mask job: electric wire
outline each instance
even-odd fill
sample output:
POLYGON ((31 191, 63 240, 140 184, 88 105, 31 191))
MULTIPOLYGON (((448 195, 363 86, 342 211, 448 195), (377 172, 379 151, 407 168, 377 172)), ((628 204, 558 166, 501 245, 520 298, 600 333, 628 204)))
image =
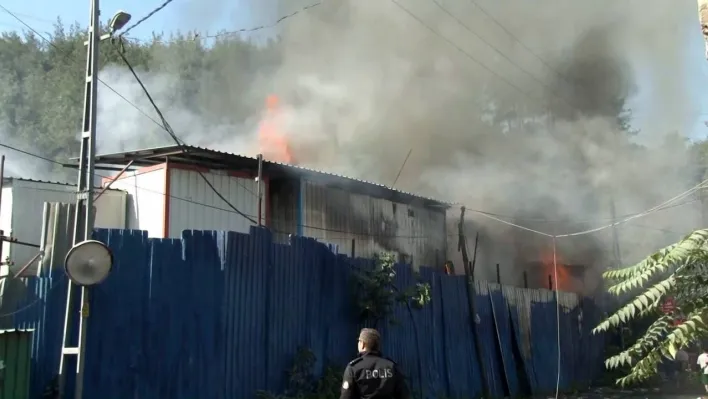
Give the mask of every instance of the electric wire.
MULTIPOLYGON (((351 237, 340 237, 343 238, 353 238, 350 236, 361 237, 388 238, 419 239, 430 239, 430 236, 409 236, 403 235, 381 234, 363 232, 359 232, 302 224, 298 224, 295 226, 319 231, 346 234, 351 237)), ((172 199, 215 210, 224 212, 238 214, 232 210, 196 201, 157 190, 141 186, 131 185, 134 189, 161 195, 172 199)), ((0 142, 0 147, 6 148, 32 157, 59 165, 67 166, 60 162, 28 152, 0 142)), ((36 190, 66 193, 64 190, 55 190, 42 188, 36 190)), ((293 234, 290 232, 275 229, 271 229, 274 233, 289 234, 293 234)), ((114 178, 96 173, 96 176, 106 179, 111 180, 114 178)), ((338 239, 335 237, 323 237, 323 239, 338 239)), ((278 221, 282 220, 286 222, 286 219, 277 219, 270 219, 278 221)), ((257 215, 247 215, 255 219, 257 215)), ((100 189, 94 189, 95 192, 100 192, 100 189)), ((67 183, 57 183, 61 185, 67 183)))
POLYGON ((119 36, 123 36, 150 18, 157 13, 162 10, 174 0, 165 0, 162 4, 154 9, 144 17, 138 21, 134 24, 124 30, 119 36))
MULTIPOLYGON (((67 61, 72 58, 74 58, 69 52, 64 51, 46 37, 39 32, 38 31, 1 4, 0 5, 0 10, 2 10, 11 16, 44 41, 60 53, 64 55, 64 60, 67 61)), ((158 126, 162 127, 158 121, 148 114, 118 91, 104 81, 99 76, 98 80, 102 85, 111 91, 124 101, 130 105, 140 113, 158 126)), ((71 97, 75 102, 80 103, 78 99, 71 97)))
MULTIPOLYGON (((379 234, 363 232, 359 232, 315 226, 303 224, 298 224, 295 226, 319 231, 346 234, 350 237, 320 237, 323 239, 338 239, 353 238, 350 236, 364 237, 387 238, 418 239, 430 239, 430 236, 396 235, 379 234)), ((130 185, 138 190, 161 195, 172 199, 215 210, 230 213, 237 213, 232 210, 181 197, 150 188, 134 185, 130 185)), ((57 165, 66 166, 66 164, 37 154, 32 153, 4 143, 0 143, 0 147, 4 148, 57 165)), ((694 199, 689 201, 677 203, 668 204, 664 206, 657 206, 655 212, 676 207, 691 204, 700 200, 694 199)), ((289 234, 293 234, 290 232, 277 230, 273 228, 274 233, 289 234)), ((105 179, 112 180, 114 177, 102 175, 97 173, 96 175, 105 179)), ((42 191, 53 191, 65 193, 67 191, 46 189, 43 188, 42 191)), ((510 224, 506 220, 494 218, 503 224, 510 224)), ((288 221, 284 219, 275 218, 269 220, 282 221, 288 221)), ((470 212, 483 212, 472 209, 465 208, 470 212)), ((447 236, 456 237, 458 234, 447 234, 447 236)), ((646 212, 641 212, 632 215, 641 215, 646 212)), ((522 229, 527 229, 525 226, 517 226, 522 229)), ((648 228, 643 226, 633 226, 631 227, 648 228)), ((254 219, 257 215, 248 215, 254 219)), ((101 190, 95 189, 96 193, 101 190)), ((672 233, 680 234, 677 231, 672 233)), ((484 217, 488 214, 484 212, 484 217)), ((539 232, 544 235, 547 233, 539 232)), ((535 230, 528 229, 535 232, 535 230)))
MULTIPOLYGON (((445 37, 429 26, 416 15, 395 0, 391 1, 408 14, 431 32, 445 41, 476 63, 496 76, 523 94, 528 94, 517 86, 482 63, 470 54, 462 49, 449 39, 445 37)), ((479 210, 470 209, 470 211, 476 213, 505 224, 542 235, 551 236, 547 233, 543 232, 498 218, 505 216, 479 210)), ((158 126, 167 131, 167 129, 160 123, 109 85, 104 82, 99 77, 100 82, 125 101, 158 126)), ((41 38, 61 52, 59 48, 36 30, 4 6, 0 4, 0 8, 41 38)), ((299 12, 320 5, 321 2, 309 5, 293 13, 280 18, 275 24, 298 13, 299 12)), ((572 233, 564 236, 570 236, 583 234, 601 230, 601 229, 613 226, 617 224, 615 223, 599 228, 572 233)), ((63 165, 62 163, 47 159, 38 155, 37 157, 56 164, 63 165)), ((251 30, 267 27, 272 25, 253 28, 251 30)), ((163 3, 163 6, 159 7, 157 11, 167 5, 163 3)), ((485 12, 490 18, 494 19, 492 16, 485 12)), ((18 149, 16 150, 20 152, 25 152, 18 149)), ((503 26, 496 21, 498 25, 503 26)), ((546 219, 542 221, 551 221, 546 219)), ((133 27, 137 26, 137 22, 134 26, 133 27)), ((142 23, 142 20, 138 22, 142 23)))
POLYGON ((66 276, 63 272, 57 281, 46 291, 44 298, 40 297, 37 298, 33 301, 19 308, 14 311, 2 314, 0 314, 0 318, 10 317, 25 311, 33 307, 41 302, 46 302, 48 294, 53 291, 56 287, 60 286, 59 282, 61 282, 66 276))
MULTIPOLYGON (((133 76, 139 84, 146 96, 161 120, 165 131, 166 131, 183 152, 188 152, 188 151, 183 142, 179 139, 155 102, 147 89, 128 60, 120 49, 118 49, 118 53, 131 72, 133 76)), ((235 212, 256 225, 260 225, 260 220, 257 221, 241 211, 236 207, 221 194, 201 171, 197 170, 198 174, 215 195, 219 198, 235 212)), ((256 199, 260 202, 262 199, 260 196, 256 199)))
POLYGON ((435 5, 447 15, 454 20, 467 31, 477 38, 496 53, 518 69, 523 72, 562 101, 571 108, 577 111, 577 109, 554 91, 551 87, 526 69, 521 66, 479 34, 473 30, 466 24, 436 0, 432 0, 435 5))
MULTIPOLYGON (((671 204, 695 192, 708 186, 708 179, 683 192, 672 198, 646 210, 612 223, 591 229, 583 230, 565 234, 554 234, 545 232, 505 220, 489 214, 485 212, 480 212, 470 209, 470 212, 475 213, 503 224, 523 230, 543 236, 551 238, 551 237, 562 238, 586 235, 624 224, 632 220, 646 216, 660 210, 669 209, 671 204)), ((689 203, 696 201, 690 201, 689 203)))
MULTIPOLYGON (((424 22, 421 18, 404 6, 397 0, 390 0, 397 6, 424 27, 435 35, 446 42, 468 58, 500 79, 516 90, 534 100, 534 97, 509 80, 486 65, 445 36, 424 22)), ((569 237, 587 234, 613 227, 652 212, 653 208, 652 209, 622 220, 618 222, 614 222, 610 224, 596 228, 560 235, 551 234, 525 226, 515 223, 509 222, 484 212, 474 212, 507 225, 548 237, 569 237)), ((434 3, 464 27, 474 34, 474 32, 463 24, 446 9, 434 0, 434 3)), ((514 65, 518 68, 530 74, 507 57, 500 51, 477 35, 481 39, 489 46, 502 55, 514 65)), ((692 192, 703 187, 704 182, 688 191, 692 192)), ((569 107, 575 109, 572 105, 566 102, 569 107)), ((581 125, 586 132, 584 125, 581 125)), ((685 192, 680 195, 687 195, 685 192)), ((660 207, 664 204, 657 206, 660 207)))
MULTIPOLYGON (((664 205, 688 195, 697 189, 702 189, 707 181, 705 181, 692 189, 666 202, 644 212, 614 223, 596 228, 567 234, 557 235, 543 232, 503 220, 485 212, 477 212, 479 214, 505 224, 524 230, 553 238, 553 255, 556 301, 558 301, 557 268, 556 238, 568 237, 588 234, 609 228, 631 220, 645 216, 660 209, 664 205)), ((532 97, 531 95, 476 59, 470 54, 426 24, 421 19, 395 0, 391 1, 433 33, 447 42, 476 63, 523 94, 532 97)), ((178 146, 184 149, 184 145, 174 133, 145 87, 123 54, 119 52, 147 96, 162 121, 162 126, 170 135, 178 146)), ((477 37, 507 60, 545 87, 546 85, 529 72, 518 65, 502 52, 493 46, 463 23, 435 0, 432 0, 435 4, 467 30, 477 37)), ((560 385, 561 348, 560 335, 560 305, 557 303, 556 310, 557 315, 558 367, 556 390, 556 398, 558 398, 560 385)), ((255 224, 259 224, 239 210, 222 196, 202 173, 198 171, 199 175, 216 195, 237 213, 255 224)), ((165 2, 135 24, 124 31, 120 36, 124 36, 130 31, 167 6, 172 0, 166 0, 165 2)), ((300 9, 294 13, 281 18, 271 25, 229 32, 231 34, 254 31, 274 26, 301 11, 300 9)), ((53 44, 2 5, 1 8, 43 39, 53 45, 53 44)), ((145 116, 157 123, 156 121, 104 82, 100 82, 133 106, 145 116)), ((485 14, 491 18, 511 36, 515 37, 478 5, 473 1, 485 14)), ((515 40, 520 43, 532 54, 552 70, 546 63, 517 39, 515 40)), ((7 315, 0 315, 1 318, 25 310, 25 307, 15 312, 7 315)), ((36 157, 55 163, 60 163, 40 156, 36 157)), ((316 3, 304 8, 303 10, 322 4, 316 3)), ((19 151, 29 155, 26 151, 19 151)), ((221 36, 226 34, 216 35, 221 36)))
MULTIPOLYGON (((448 39, 437 32, 409 10, 401 5, 395 0, 391 1, 420 23, 434 34, 447 42, 476 63, 489 71, 522 93, 526 93, 509 81, 501 76, 495 73, 492 69, 487 67, 475 58, 448 39)), ((518 218, 514 216, 498 214, 479 210, 469 209, 470 211, 490 218, 499 222, 543 235, 548 234, 536 230, 500 219, 502 217, 509 217, 517 220, 540 221, 551 222, 554 220, 546 219, 518 218)), ((163 125, 105 82, 99 78, 98 80, 110 90, 150 120, 156 125, 164 130, 168 131, 163 125)), ((54 48, 61 52, 62 50, 24 21, 15 14, 0 4, 0 8, 25 26, 54 48)), ((301 10, 280 18, 279 22, 296 14, 301 10)), ((302 10, 309 9, 321 4, 321 2, 304 7, 302 10)), ((53 160, 45 159, 50 162, 64 166, 62 163, 53 160)), ((71 57, 68 53, 64 53, 67 58, 71 57)), ((17 151, 22 152, 22 150, 16 149, 17 151)), ((36 157, 43 158, 41 156, 36 157)))
POLYGON ((499 27, 510 37, 517 43, 533 56, 540 62, 548 69, 567 82, 566 78, 559 72, 555 69, 546 61, 542 57, 537 54, 528 46, 515 35, 507 28, 496 18, 475 0, 470 0, 470 2, 485 15, 490 19, 499 27))
MULTIPOLYGON (((211 35, 204 35, 196 34, 192 39, 176 40, 171 40, 166 42, 185 41, 193 41, 211 39, 233 36, 244 33, 249 33, 275 27, 284 21, 300 13, 316 7, 322 5, 322 0, 308 5, 289 14, 282 16, 270 24, 256 26, 252 27, 226 31, 211 35)), ((135 40, 144 42, 147 41, 136 38, 128 37, 123 37, 126 39, 135 40)), ((161 40, 151 40, 149 41, 161 43, 161 40)), ((122 36, 127 32, 124 32, 122 36)))
POLYGON ((480 61, 471 54, 462 48, 450 39, 443 35, 426 23, 421 18, 404 6, 397 0, 392 0, 390 1, 433 34, 447 43, 452 47, 472 61, 517 91, 522 94, 533 100, 542 101, 545 99, 541 98, 537 98, 531 94, 524 90, 496 71, 480 61))

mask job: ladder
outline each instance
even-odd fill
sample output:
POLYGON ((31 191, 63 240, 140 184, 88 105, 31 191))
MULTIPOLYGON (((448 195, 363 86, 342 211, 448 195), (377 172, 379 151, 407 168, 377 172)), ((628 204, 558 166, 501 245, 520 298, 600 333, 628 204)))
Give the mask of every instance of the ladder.
MULTIPOLYGON (((95 146, 98 70, 98 46, 100 41, 99 28, 99 0, 90 0, 90 20, 88 30, 84 109, 83 125, 80 153, 74 231, 74 245, 90 239, 93 228, 93 186, 95 146)), ((66 378, 71 372, 75 377, 75 399, 81 399, 83 395, 83 381, 85 365, 85 350, 88 316, 89 318, 89 287, 80 287, 69 280, 66 301, 66 309, 59 370, 59 392, 60 398, 64 398, 66 394, 66 378), (76 360, 76 367, 75 371, 68 370, 67 363, 68 358, 73 356, 76 360), (80 314, 77 327, 75 322, 77 299, 80 295, 80 314), (74 334, 78 329, 78 337, 74 334)))

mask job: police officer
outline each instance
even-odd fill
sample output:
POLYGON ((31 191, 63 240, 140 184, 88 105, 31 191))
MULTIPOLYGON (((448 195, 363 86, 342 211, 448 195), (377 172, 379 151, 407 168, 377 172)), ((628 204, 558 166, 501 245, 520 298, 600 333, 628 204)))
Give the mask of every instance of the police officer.
POLYGON ((340 399, 409 399, 409 392, 403 376, 394 361, 381 356, 381 337, 375 329, 363 328, 360 333, 358 341, 359 356, 347 365, 344 374, 340 399))

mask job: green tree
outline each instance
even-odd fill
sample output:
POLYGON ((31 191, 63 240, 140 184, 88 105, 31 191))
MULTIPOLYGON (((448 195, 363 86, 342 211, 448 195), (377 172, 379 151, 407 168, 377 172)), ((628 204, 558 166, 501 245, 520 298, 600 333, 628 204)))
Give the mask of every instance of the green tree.
POLYGON ((612 294, 628 299, 625 304, 596 327, 594 332, 602 332, 625 325, 641 317, 653 317, 654 320, 639 339, 622 352, 607 359, 605 364, 608 369, 627 368, 628 372, 616 381, 618 385, 626 385, 646 380, 656 373, 658 365, 665 359, 673 359, 678 351, 705 337, 708 332, 708 241, 708 230, 697 230, 680 241, 653 254, 634 266, 607 271, 603 276, 612 283, 608 291, 612 294), (676 306, 675 313, 663 315, 659 310, 664 300, 669 297, 673 298, 676 306), (675 314, 685 315, 685 322, 676 326, 674 322, 675 314))
MULTIPOLYGON (((43 38, 31 33, 4 32, 0 37, 0 130, 3 141, 50 158, 64 161, 78 153, 78 134, 81 128, 84 91, 83 81, 86 61, 85 45, 86 30, 77 24, 68 26, 58 19, 52 34, 43 38)), ((139 74, 154 73, 170 74, 179 83, 159 105, 164 111, 176 107, 191 110, 198 115, 207 115, 204 119, 226 123, 241 122, 263 104, 241 99, 243 93, 252 79, 278 62, 277 41, 257 46, 238 36, 228 36, 217 41, 193 40, 195 34, 178 32, 168 37, 160 34, 147 41, 127 40, 124 44, 126 56, 139 74)), ((112 65, 125 68, 122 59, 110 43, 104 42, 101 46, 99 65, 102 69, 112 65)), ((145 144, 166 144, 165 136, 157 126, 146 120, 146 134, 140 136, 145 144)), ((152 109, 141 109, 151 115, 152 109)), ((67 176, 74 173, 68 170, 67 176)))

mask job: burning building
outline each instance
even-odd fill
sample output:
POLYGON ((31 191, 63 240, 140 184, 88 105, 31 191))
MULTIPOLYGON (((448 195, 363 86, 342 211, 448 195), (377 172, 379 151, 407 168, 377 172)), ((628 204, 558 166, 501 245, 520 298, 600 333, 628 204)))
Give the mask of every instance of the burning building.
MULTIPOLYGON (((537 289, 555 289, 587 295, 594 295, 601 286, 601 272, 609 266, 616 264, 612 250, 614 239, 611 228, 589 234, 553 239, 549 236, 536 233, 561 234, 586 230, 588 226, 562 217, 549 210, 541 215, 528 211, 505 217, 508 222, 525 227, 536 232, 507 225, 468 210, 464 229, 467 241, 467 250, 470 260, 474 262, 474 277, 478 280, 496 282, 507 285, 537 289)), ((456 271, 462 267, 462 257, 456 245, 449 245, 448 258, 454 263, 456 271)), ((450 223, 447 230, 452 231, 453 227, 450 223)))
MULTIPOLYGON (((339 252, 360 257, 371 257, 375 252, 386 251, 397 253, 401 260, 416 265, 443 265, 446 252, 446 212, 450 204, 400 191, 380 185, 279 162, 262 161, 262 200, 257 200, 259 159, 196 147, 177 145, 98 156, 95 161, 98 169, 130 167, 113 181, 111 187, 128 191, 127 228, 146 230, 150 237, 179 238, 184 230, 227 230, 247 233, 254 221, 259 221, 273 231, 277 240, 287 242, 289 235, 308 236, 336 246, 339 252), (220 195, 249 218, 244 217, 231 209, 220 195), (214 191, 206 184, 200 173, 212 184, 214 191)), ((104 179, 104 186, 112 179, 104 179)))

